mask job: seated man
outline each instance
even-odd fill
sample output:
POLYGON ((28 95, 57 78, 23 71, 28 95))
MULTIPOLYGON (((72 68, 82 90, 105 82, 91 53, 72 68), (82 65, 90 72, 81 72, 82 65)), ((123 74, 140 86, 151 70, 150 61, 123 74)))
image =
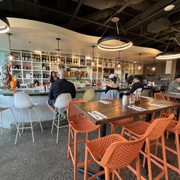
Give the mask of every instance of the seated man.
POLYGON ((119 86, 117 82, 117 76, 116 78, 115 74, 110 74, 109 77, 109 83, 107 83, 105 93, 106 93, 110 90, 115 90, 119 91, 119 86))
POLYGON ((171 92, 176 93, 180 93, 180 75, 178 75, 174 78, 176 79, 174 80, 169 84, 168 91, 171 92))
POLYGON ((133 81, 132 87, 131 88, 130 93, 134 93, 136 90, 140 88, 143 89, 144 86, 143 86, 142 82, 141 82, 139 77, 138 76, 134 76, 133 81))
POLYGON ((54 104, 53 106, 52 102, 55 102, 56 99, 60 94, 65 93, 70 93, 72 98, 75 98, 76 94, 76 90, 74 84, 65 79, 65 72, 66 71, 62 70, 61 69, 59 79, 57 80, 53 83, 52 83, 50 88, 49 95, 48 105, 54 110, 54 104), (49 103, 50 102, 52 103, 49 103))

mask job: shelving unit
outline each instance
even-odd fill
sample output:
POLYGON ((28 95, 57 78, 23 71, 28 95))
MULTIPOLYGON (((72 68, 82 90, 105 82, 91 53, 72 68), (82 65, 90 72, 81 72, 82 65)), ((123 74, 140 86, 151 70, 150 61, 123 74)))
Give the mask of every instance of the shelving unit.
POLYGON ((29 83, 33 83, 37 80, 41 85, 48 82, 50 77, 50 71, 54 71, 58 72, 59 70, 58 64, 60 63, 64 64, 67 69, 67 75, 69 80, 86 81, 88 80, 92 82, 93 80, 99 81, 108 78, 109 74, 114 73, 119 76, 120 81, 124 82, 125 73, 132 74, 130 75, 137 74, 143 74, 143 65, 141 70, 138 70, 138 65, 131 62, 124 61, 118 62, 117 60, 104 58, 97 58, 97 57, 93 60, 82 55, 77 55, 67 54, 63 53, 59 58, 56 53, 38 53, 27 51, 12 50, 12 54, 14 57, 14 61, 11 62, 12 66, 11 73, 16 76, 17 80, 21 83, 25 84, 29 83), (121 68, 118 68, 117 65, 119 63, 121 64, 121 68))

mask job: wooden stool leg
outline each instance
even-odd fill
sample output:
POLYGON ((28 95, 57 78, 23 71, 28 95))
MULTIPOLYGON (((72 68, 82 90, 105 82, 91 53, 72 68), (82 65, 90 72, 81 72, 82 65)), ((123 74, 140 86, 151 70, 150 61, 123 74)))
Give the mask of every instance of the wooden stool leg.
POLYGON ((84 172, 84 180, 88 179, 87 178, 87 174, 88 162, 88 150, 85 146, 85 159, 84 172))
POLYGON ((137 180, 141 180, 141 171, 140 166, 139 153, 138 156, 136 159, 136 168, 137 176, 137 180))
POLYGON ((161 138, 162 142, 162 149, 163 157, 164 165, 165 175, 165 179, 168 180, 168 173, 167 164, 166 151, 165 146, 165 142, 164 133, 161 138))
POLYGON ((180 175, 180 149, 179 138, 179 134, 177 130, 175 133, 176 149, 177 153, 178 165, 179 173, 180 175))
POLYGON ((74 180, 77 180, 77 133, 74 133, 74 180))
POLYGON ((152 177, 152 170, 151 163, 150 150, 150 144, 149 139, 146 140, 147 152, 147 158, 148 166, 148 170, 149 180, 150 180, 154 179, 152 177))
POLYGON ((110 180, 110 172, 109 168, 105 167, 105 180, 110 180))
POLYGON ((68 149, 67 152, 68 150, 67 156, 69 160, 70 157, 70 150, 71 146, 70 148, 71 140, 71 128, 69 123, 68 132, 68 149))

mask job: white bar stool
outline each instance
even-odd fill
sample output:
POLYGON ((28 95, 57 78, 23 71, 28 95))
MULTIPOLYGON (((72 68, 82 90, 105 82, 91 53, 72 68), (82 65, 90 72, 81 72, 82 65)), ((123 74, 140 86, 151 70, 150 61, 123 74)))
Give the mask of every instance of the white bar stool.
POLYGON ((13 118, 14 123, 16 124, 13 112, 11 107, 9 106, 5 106, 7 105, 0 104, 0 118, 1 132, 1 136, 3 133, 3 121, 2 112, 6 110, 10 110, 11 113, 13 118))
POLYGON ((72 94, 66 93, 62 93, 64 94, 60 94, 57 98, 54 105, 55 107, 53 118, 51 132, 52 135, 53 131, 53 127, 55 126, 57 128, 57 132, 56 143, 58 143, 59 131, 59 129, 65 127, 69 125, 61 126, 60 125, 60 117, 61 119, 62 112, 67 111, 67 108, 70 101, 72 100, 71 95, 72 94), (58 117, 56 120, 56 116, 58 113, 58 117))
MULTIPOLYGON (((19 119, 17 121, 17 129, 15 141, 15 145, 17 143, 18 131, 19 133, 21 129, 22 130, 22 134, 24 129, 31 129, 32 136, 32 140, 34 144, 34 138, 33 125, 32 120, 31 111, 33 108, 37 117, 38 122, 42 131, 43 131, 43 129, 39 116, 38 109, 36 108, 38 104, 32 102, 32 101, 29 95, 23 92, 19 92, 14 94, 14 107, 20 110, 19 119), (29 120, 30 124, 30 126, 28 126, 24 127, 24 121, 23 117, 25 111, 26 112, 28 111, 29 120), (22 121, 20 121, 21 113, 22 115, 22 121)), ((37 124, 36 122, 35 126, 37 124)))

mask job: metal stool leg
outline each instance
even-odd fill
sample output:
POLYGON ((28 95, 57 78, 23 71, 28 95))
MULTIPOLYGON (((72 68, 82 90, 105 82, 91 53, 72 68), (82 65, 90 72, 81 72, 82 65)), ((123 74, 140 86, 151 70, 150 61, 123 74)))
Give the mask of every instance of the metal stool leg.
MULTIPOLYGON (((59 114, 58 119, 57 130, 57 134, 56 143, 58 143, 59 131, 60 118, 60 114, 59 114)), ((58 112, 60 113, 60 111, 58 112)))
POLYGON ((43 130, 43 128, 40 120, 39 113, 38 109, 36 107, 35 110, 39 123, 41 130, 42 132, 43 130))
POLYGON ((2 110, 0 113, 0 117, 1 121, 0 119, 1 127, 1 136, 3 133, 3 128, 2 115, 2 110))
MULTIPOLYGON (((15 123, 16 129, 17 127, 17 123, 15 119, 14 113, 11 107, 9 109, 12 115, 14 123, 15 123)), ((21 137, 20 131, 18 131, 18 132, 21 137)))
POLYGON ((17 140, 19 129, 19 121, 17 124, 17 128, 15 140, 15 146, 17 142, 17 140))
POLYGON ((22 112, 22 131, 21 131, 23 134, 24 130, 24 110, 20 111, 22 112))
POLYGON ((51 135, 53 133, 53 129, 55 121, 56 115, 56 110, 54 110, 53 118, 51 130, 51 135))
POLYGON ((32 122, 31 115, 31 110, 29 108, 29 115, 31 127, 32 139, 34 144, 34 135, 32 122))

